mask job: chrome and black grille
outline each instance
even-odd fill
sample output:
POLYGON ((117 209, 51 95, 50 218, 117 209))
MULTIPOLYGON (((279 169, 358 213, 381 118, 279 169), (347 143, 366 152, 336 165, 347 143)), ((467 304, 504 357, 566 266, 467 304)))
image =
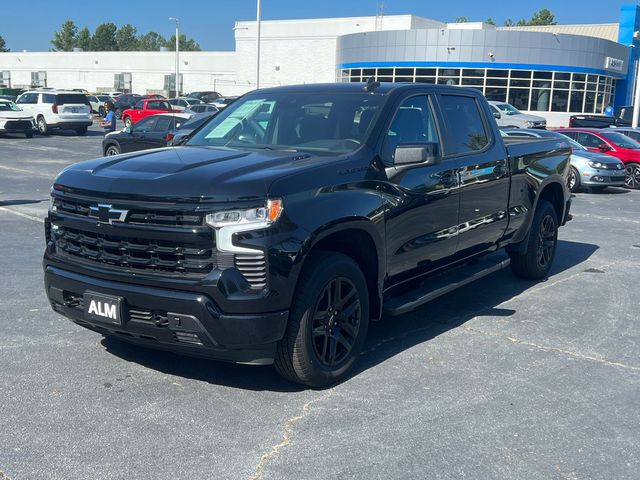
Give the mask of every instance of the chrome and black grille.
POLYGON ((33 124, 29 121, 25 120, 15 120, 13 121, 7 121, 4 126, 4 130, 13 130, 22 131, 29 130, 33 128, 33 124))

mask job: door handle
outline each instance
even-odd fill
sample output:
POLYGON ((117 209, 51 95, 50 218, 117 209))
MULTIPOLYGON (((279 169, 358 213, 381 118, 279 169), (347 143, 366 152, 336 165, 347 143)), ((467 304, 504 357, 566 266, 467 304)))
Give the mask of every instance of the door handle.
POLYGON ((505 176, 508 174, 508 170, 505 164, 498 164, 493 170, 493 172, 496 176, 501 177, 505 176))

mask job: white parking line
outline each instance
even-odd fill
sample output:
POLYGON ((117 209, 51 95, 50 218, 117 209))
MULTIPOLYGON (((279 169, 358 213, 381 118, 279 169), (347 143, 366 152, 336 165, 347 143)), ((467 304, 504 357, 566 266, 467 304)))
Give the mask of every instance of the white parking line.
POLYGON ((46 174, 25 169, 21 169, 19 168, 0 165, 0 169, 14 171, 27 174, 32 175, 43 177, 50 179, 54 179, 57 174, 49 175, 51 174, 46 174))
POLYGON ((3 211, 9 213, 40 223, 44 223, 44 219, 36 216, 27 214, 14 210, 4 207, 0 207, 0 211, 3 211))

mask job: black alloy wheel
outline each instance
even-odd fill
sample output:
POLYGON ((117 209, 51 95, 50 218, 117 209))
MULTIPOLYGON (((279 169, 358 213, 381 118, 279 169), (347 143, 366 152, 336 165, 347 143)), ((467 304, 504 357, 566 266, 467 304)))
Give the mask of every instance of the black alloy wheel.
POLYGON ((109 145, 105 151, 105 156, 113 156, 118 155, 121 153, 119 148, 115 145, 109 145))
POLYGON ((357 339, 362 313, 359 294, 355 286, 348 278, 339 277, 331 280, 324 288, 319 297, 314 310, 312 325, 312 345, 316 357, 321 364, 328 367, 334 367, 341 364, 350 354, 357 339))
POLYGON ((546 215, 542 220, 539 228, 537 242, 537 264, 540 269, 547 269, 550 263, 553 258, 556 246, 556 235, 557 229, 554 218, 550 215, 546 215))
POLYGON ((633 189, 640 189, 640 165, 634 163, 626 165, 625 170, 625 187, 633 189))

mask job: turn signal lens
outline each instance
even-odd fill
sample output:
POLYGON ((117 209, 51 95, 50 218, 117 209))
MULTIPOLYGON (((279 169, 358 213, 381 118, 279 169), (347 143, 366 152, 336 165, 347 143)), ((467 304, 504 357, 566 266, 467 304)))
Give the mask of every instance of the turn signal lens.
POLYGON ((274 200, 269 200, 267 203, 268 217, 269 223, 275 222, 280 216, 283 210, 283 205, 281 199, 274 200))

